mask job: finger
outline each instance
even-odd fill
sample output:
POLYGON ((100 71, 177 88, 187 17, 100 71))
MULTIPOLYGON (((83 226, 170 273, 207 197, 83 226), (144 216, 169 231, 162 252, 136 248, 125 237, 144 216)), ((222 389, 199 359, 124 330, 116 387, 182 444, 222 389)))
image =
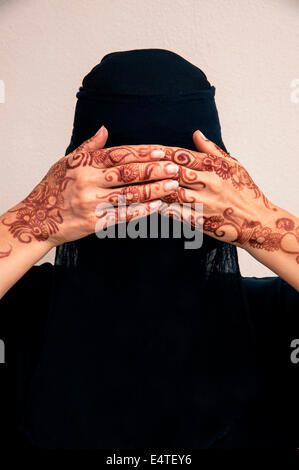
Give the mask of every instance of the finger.
POLYGON ((99 176, 99 185, 102 187, 115 187, 127 184, 131 184, 141 182, 168 179, 171 177, 177 177, 179 172, 179 166, 174 164, 171 162, 149 162, 145 163, 128 163, 127 164, 107 169, 103 169, 99 176))
MULTIPOLYGON (((199 191, 204 189, 208 186, 211 181, 211 174, 207 171, 198 171, 182 166, 179 169, 178 179, 180 187, 185 187, 195 189, 193 190, 199 191)), ((204 163, 203 164, 203 168, 205 168, 204 163)))
POLYGON ((87 152, 91 152, 104 148, 105 145, 108 138, 108 132, 104 125, 102 126, 93 137, 92 137, 83 143, 77 150, 85 151, 87 152))
POLYGON ((236 167, 236 163, 230 162, 226 159, 215 156, 211 154, 208 154, 203 161, 203 171, 192 170, 185 167, 180 167, 179 174, 177 179, 179 182, 180 187, 189 188, 198 191, 206 190, 209 192, 217 192, 221 191, 221 179, 226 180, 231 179, 235 172, 236 167))
POLYGON ((105 194, 102 196, 97 196, 98 200, 111 205, 125 205, 139 203, 157 199, 161 199, 169 195, 173 192, 178 188, 178 182, 174 180, 168 179, 160 182, 156 182, 152 183, 128 186, 111 191, 105 190, 105 194))
MULTIPOLYGON (((168 204, 179 203, 188 203, 191 207, 195 207, 196 202, 197 203, 202 203, 203 201, 203 197, 200 192, 194 190, 181 187, 178 187, 177 189, 173 191, 169 194, 162 197, 161 198, 162 201, 168 203, 168 204)), ((205 199, 206 201, 206 196, 205 199)))
POLYGON ((207 157, 207 154, 194 151, 187 149, 175 147, 166 147, 165 150, 166 156, 165 154, 165 159, 171 161, 176 164, 192 169, 200 171, 203 169, 203 162, 205 157, 207 157))
POLYGON ((198 211, 189 206, 185 204, 180 204, 174 203, 169 205, 165 203, 159 207, 159 212, 161 215, 175 219, 185 223, 199 230, 203 230, 203 222, 202 211, 198 211))
POLYGON ((213 167, 217 167, 222 164, 222 161, 226 161, 230 160, 231 164, 232 162, 237 160, 232 157, 224 152, 211 141, 211 146, 206 148, 206 152, 198 152, 187 149, 182 148, 170 147, 166 147, 165 150, 166 154, 164 159, 169 160, 183 167, 189 168, 193 170, 200 171, 214 171, 213 167))
POLYGON ((160 148, 156 145, 142 145, 132 146, 128 145, 126 146, 119 146, 95 151, 90 153, 90 161, 89 165, 95 168, 99 168, 100 169, 113 167, 130 163, 158 161, 163 159, 165 155, 165 151, 160 148))
POLYGON ((198 130, 196 130, 193 134, 193 140, 196 147, 200 152, 204 152, 205 153, 227 158, 235 160, 235 159, 228 154, 223 150, 216 144, 213 142, 209 140, 198 130))
POLYGON ((96 232, 103 230, 107 228, 112 225, 120 223, 128 222, 132 220, 144 217, 152 214, 158 211, 162 204, 162 201, 158 200, 154 200, 154 201, 137 204, 133 204, 128 206, 120 206, 116 208, 112 207, 108 208, 97 208, 96 218, 98 219, 96 225, 96 232))

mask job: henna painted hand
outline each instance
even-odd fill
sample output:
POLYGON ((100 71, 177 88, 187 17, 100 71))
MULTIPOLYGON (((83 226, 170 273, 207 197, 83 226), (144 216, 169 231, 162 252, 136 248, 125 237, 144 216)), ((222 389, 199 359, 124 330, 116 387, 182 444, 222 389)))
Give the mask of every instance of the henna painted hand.
POLYGON ((289 217, 289 213, 271 204, 255 183, 241 163, 226 153, 215 144, 204 137, 199 130, 193 134, 193 140, 199 152, 177 148, 159 147, 166 151, 166 159, 178 164, 180 168, 178 177, 179 188, 171 194, 163 198, 164 204, 158 211, 164 215, 174 217, 198 227, 202 227, 204 233, 224 241, 249 250, 254 249, 270 251, 280 251, 294 255, 299 265, 299 225, 295 222, 295 218, 289 217), (196 212, 196 203, 203 203, 203 215, 196 212))
POLYGON ((53 247, 67 241, 75 240, 93 233, 99 221, 102 228, 117 223, 124 221, 142 217, 158 210, 162 214, 178 218, 200 228, 208 235, 244 248, 253 256, 299 291, 298 267, 299 263, 299 219, 285 210, 271 204, 254 182, 244 167, 235 159, 204 138, 197 130, 193 136, 198 152, 177 148, 154 145, 123 146, 104 149, 108 134, 104 128, 69 155, 59 160, 26 199, 0 217, 0 280, 0 299, 21 276, 53 247), (96 209, 100 203, 108 206, 102 212, 101 216, 97 216, 96 209), (197 212, 196 203, 203 203, 203 214, 197 212), (120 199, 126 195, 126 204, 120 199), (30 249, 24 249, 32 241, 30 249), (152 208, 150 202, 158 203, 152 208))
POLYGON ((103 126, 94 137, 85 142, 72 153, 62 158, 52 166, 48 173, 27 198, 11 210, 7 212, 2 220, 2 224, 8 227, 10 233, 20 242, 29 243, 34 240, 41 241, 48 241, 54 246, 84 237, 94 232, 97 222, 96 208, 101 202, 101 208, 107 206, 107 212, 101 215, 101 223, 103 228, 113 223, 118 223, 119 213, 122 221, 142 217, 158 210, 161 203, 160 199, 168 195, 178 187, 178 182, 172 179, 177 176, 178 166, 163 160, 165 153, 156 146, 146 145, 114 147, 103 149, 108 137, 107 131, 103 126), (120 204, 127 205, 122 208, 121 212, 110 207, 120 204))

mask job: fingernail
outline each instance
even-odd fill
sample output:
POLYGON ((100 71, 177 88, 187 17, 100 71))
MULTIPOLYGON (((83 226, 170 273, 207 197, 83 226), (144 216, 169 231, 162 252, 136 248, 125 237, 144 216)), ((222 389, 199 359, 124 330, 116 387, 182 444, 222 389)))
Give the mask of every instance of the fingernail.
POLYGON ((172 182, 167 182, 165 185, 165 189, 168 190, 177 189, 177 188, 179 185, 178 181, 170 181, 172 182))
POLYGON ((165 152, 161 150, 154 150, 151 152, 151 156, 154 158, 155 158, 159 159, 164 157, 165 156, 165 152))
POLYGON ((208 140, 203 133, 199 130, 199 132, 201 136, 204 140, 208 140))
POLYGON ((178 165, 174 164, 171 164, 166 167, 166 169, 167 173, 171 174, 175 174, 177 173, 179 169, 178 165))
POLYGON ((99 129, 95 135, 100 135, 98 134, 104 133, 102 132, 106 129, 105 128, 103 124, 100 129, 99 129))
POLYGON ((157 200, 150 203, 150 208, 153 209, 157 208, 158 207, 162 204, 162 201, 161 200, 157 200))

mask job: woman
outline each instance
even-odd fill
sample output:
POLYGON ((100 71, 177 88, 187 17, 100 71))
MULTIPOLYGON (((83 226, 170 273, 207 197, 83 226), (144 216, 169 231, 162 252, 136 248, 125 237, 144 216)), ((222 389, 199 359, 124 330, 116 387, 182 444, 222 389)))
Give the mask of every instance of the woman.
POLYGON ((108 54, 84 79, 78 95, 72 138, 65 157, 58 161, 28 197, 1 217, 1 304, 8 325, 12 310, 18 313, 19 336, 15 332, 18 391, 18 428, 35 446, 55 448, 151 448, 266 447, 298 445, 298 433, 292 425, 296 410, 292 396, 296 395, 294 364, 290 360, 290 343, 298 331, 299 245, 299 219, 269 201, 239 162, 227 153, 222 139, 214 95, 215 91, 202 71, 174 53, 156 48, 108 54), (241 277, 235 247, 240 246, 279 276, 261 279, 241 277), (194 236, 202 230, 204 234, 202 247, 186 250, 186 230, 175 236, 186 223, 195 227, 194 236), (34 266, 53 246, 57 247, 55 265, 34 266), (130 223, 142 223, 149 222, 141 237, 128 237, 130 223), (149 228, 153 220, 159 223, 158 235, 151 236, 149 228), (164 237, 163 224, 172 219, 169 237, 164 237))

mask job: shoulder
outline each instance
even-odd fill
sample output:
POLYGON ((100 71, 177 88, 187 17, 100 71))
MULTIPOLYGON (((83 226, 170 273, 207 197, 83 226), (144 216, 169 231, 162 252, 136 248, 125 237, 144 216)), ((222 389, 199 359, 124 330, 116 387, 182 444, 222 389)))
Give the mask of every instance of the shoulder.
POLYGON ((16 302, 20 303, 21 301, 25 302, 26 299, 30 299, 33 301, 38 298, 40 299, 48 297, 52 284, 52 282, 54 267, 51 263, 45 263, 39 266, 34 266, 24 274, 24 275, 5 295, 1 300, 1 305, 12 304, 16 302))
POLYGON ((259 303, 278 306, 291 307, 299 307, 299 293, 291 286, 279 277, 275 276, 271 277, 266 277, 262 278, 252 277, 242 277, 242 285, 245 297, 249 304, 255 304, 259 303))
POLYGON ((243 277, 242 284, 245 303, 249 309, 250 317, 258 332, 260 332, 263 340, 271 334, 275 334, 279 338, 279 344, 283 345, 288 349, 291 341, 294 337, 298 337, 299 329, 299 293, 291 286, 279 277, 267 277, 263 278, 249 277, 243 277))

